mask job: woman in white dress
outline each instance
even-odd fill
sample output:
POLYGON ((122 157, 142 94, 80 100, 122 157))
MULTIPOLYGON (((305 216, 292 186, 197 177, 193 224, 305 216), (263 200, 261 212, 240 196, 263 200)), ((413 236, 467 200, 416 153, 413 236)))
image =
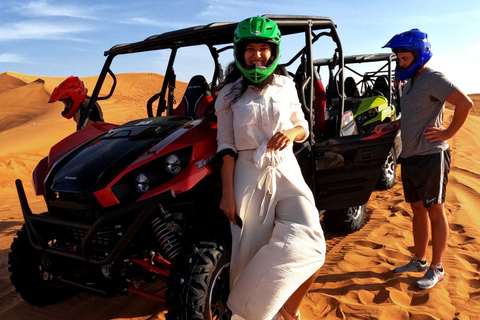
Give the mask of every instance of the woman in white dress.
POLYGON ((218 123, 218 152, 223 161, 221 169, 223 194, 220 207, 231 221, 232 249, 230 281, 231 291, 227 304, 233 313, 232 319, 263 320, 278 319, 279 313, 286 319, 299 319, 299 306, 314 280, 325 259, 325 242, 312 192, 304 181, 301 171, 292 149, 293 141, 302 142, 308 138, 308 124, 301 109, 294 82, 290 78, 274 73, 280 57, 280 31, 274 21, 261 17, 253 17, 239 23, 234 36, 234 64, 230 65, 226 79, 219 92, 215 104, 215 111, 218 123), (236 214, 243 222, 242 228, 237 224, 236 214))

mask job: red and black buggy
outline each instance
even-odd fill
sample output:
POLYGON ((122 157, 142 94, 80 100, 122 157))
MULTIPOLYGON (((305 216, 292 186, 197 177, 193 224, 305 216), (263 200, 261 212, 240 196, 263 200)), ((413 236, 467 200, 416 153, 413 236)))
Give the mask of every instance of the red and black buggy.
MULTIPOLYGON (((32 214, 20 179, 16 184, 25 222, 12 244, 9 258, 11 281, 23 298, 32 304, 41 306, 54 303, 80 290, 108 297, 137 293, 162 302, 166 301, 168 319, 230 319, 230 312, 227 307, 230 227, 227 219, 220 210, 221 184, 214 160, 216 152, 216 125, 214 119, 203 116, 223 73, 219 55, 232 56, 233 33, 238 22, 202 25, 156 35, 135 43, 118 45, 105 52, 106 60, 95 87, 87 111, 81 120, 77 131, 52 147, 49 155, 38 164, 33 173, 36 194, 44 197, 48 211, 32 214), (88 116, 96 102, 110 98, 118 81, 112 69, 112 61, 119 56, 128 56, 143 52, 163 50, 170 53, 163 83, 158 84, 159 92, 148 99, 147 108, 148 117, 122 124, 98 123, 86 126, 88 116), (214 66, 208 82, 203 75, 195 75, 188 85, 181 103, 174 109, 174 93, 176 81, 174 65, 178 51, 192 47, 207 47, 214 66), (145 289, 161 278, 167 285, 165 294, 156 294, 145 289), (99 96, 108 76, 113 82, 106 96, 99 96)), ((329 18, 306 16, 286 16, 268 15, 279 25, 284 49, 289 38, 297 39, 297 49, 279 67, 286 76, 291 76, 297 84, 298 94, 312 133, 306 142, 295 146, 296 154, 306 180, 313 191, 319 211, 329 217, 326 227, 344 233, 357 230, 364 225, 365 207, 393 142, 398 136, 396 130, 375 134, 369 133, 359 134, 351 111, 344 112, 344 99, 333 105, 313 64, 313 58, 322 55, 331 58, 338 67, 339 91, 343 97, 343 78, 344 58, 341 44, 335 25, 329 18)), ((194 70, 196 65, 192 62, 189 68, 194 70)))

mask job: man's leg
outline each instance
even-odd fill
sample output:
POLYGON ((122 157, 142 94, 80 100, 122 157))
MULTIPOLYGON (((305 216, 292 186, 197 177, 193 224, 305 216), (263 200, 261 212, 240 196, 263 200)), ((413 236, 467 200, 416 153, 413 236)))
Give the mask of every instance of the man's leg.
POLYGON ((415 244, 414 252, 417 257, 420 261, 427 261, 426 254, 428 245, 430 230, 429 212, 427 210, 423 205, 422 201, 417 201, 419 202, 411 203, 411 207, 413 212, 413 226, 414 246, 415 244))
POLYGON ((440 281, 444 280, 444 270, 442 264, 443 256, 447 243, 449 230, 448 227, 448 222, 445 213, 444 204, 436 204, 431 207, 427 208, 431 223, 432 235, 432 242, 433 252, 432 263, 423 277, 416 282, 416 286, 422 289, 428 289, 433 287, 440 281))
POLYGON ((449 228, 447 218, 445 213, 444 204, 436 204, 429 208, 427 208, 431 223, 432 237, 432 246, 433 252, 432 263, 441 264, 443 260, 443 257, 447 244, 449 232, 449 228))

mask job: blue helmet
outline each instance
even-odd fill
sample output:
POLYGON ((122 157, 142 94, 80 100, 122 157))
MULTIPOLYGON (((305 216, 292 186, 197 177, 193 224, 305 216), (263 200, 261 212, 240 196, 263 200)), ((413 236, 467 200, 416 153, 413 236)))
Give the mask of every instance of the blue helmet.
POLYGON ((405 52, 412 52, 414 55, 414 61, 406 68, 401 68, 398 63, 394 73, 399 80, 404 80, 413 76, 423 65, 429 61, 432 56, 431 45, 428 40, 426 33, 422 32, 418 29, 413 29, 396 35, 386 44, 381 48, 390 47, 394 53, 405 52))

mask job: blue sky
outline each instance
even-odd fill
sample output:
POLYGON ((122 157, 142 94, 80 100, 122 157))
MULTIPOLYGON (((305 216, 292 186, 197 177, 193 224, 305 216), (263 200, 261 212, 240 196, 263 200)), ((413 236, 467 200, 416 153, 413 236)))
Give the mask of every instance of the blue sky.
MULTIPOLYGON (((152 35, 186 27, 214 22, 224 22, 239 21, 247 17, 264 14, 290 14, 324 16, 329 17, 337 24, 345 54, 389 52, 381 48, 394 34, 414 28, 418 28, 428 33, 434 55, 429 65, 445 74, 466 93, 480 93, 480 0, 452 0, 400 1, 316 0, 310 1, 278 0, 274 1, 234 0, 177 0, 173 1, 121 0, 110 1, 100 0, 65 1, 55 0, 1 0, 0 5, 0 72, 12 71, 30 75, 66 77, 73 74, 81 77, 98 75, 104 62, 103 52, 116 44, 140 41, 152 35)), ((116 72, 154 72, 163 74, 165 68, 162 64, 166 56, 147 56, 134 62, 120 62, 116 72)), ((186 70, 177 70, 177 80, 188 81, 190 76, 186 70)))

